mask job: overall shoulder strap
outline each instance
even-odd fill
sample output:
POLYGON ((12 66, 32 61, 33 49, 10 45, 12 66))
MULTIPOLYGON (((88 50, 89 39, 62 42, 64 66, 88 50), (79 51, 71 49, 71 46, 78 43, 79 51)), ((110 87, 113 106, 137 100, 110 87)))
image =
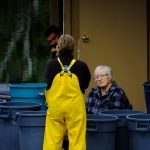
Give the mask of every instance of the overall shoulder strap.
POLYGON ((73 65, 74 64, 76 60, 74 59, 73 59, 67 69, 68 75, 71 76, 72 76, 72 74, 70 70, 73 65))
POLYGON ((71 67, 72 67, 76 60, 74 59, 72 59, 72 60, 69 66, 68 65, 68 69, 69 71, 71 67))
POLYGON ((61 66, 62 68, 63 66, 62 61, 61 63, 59 56, 57 59, 58 61, 61 66))
POLYGON ((59 56, 57 59, 61 66, 62 72, 61 70, 60 75, 63 75, 65 71, 66 72, 67 72, 70 77, 72 75, 70 71, 71 67, 72 67, 76 60, 74 59, 73 58, 69 66, 66 66, 62 64, 62 61, 61 63, 59 56))

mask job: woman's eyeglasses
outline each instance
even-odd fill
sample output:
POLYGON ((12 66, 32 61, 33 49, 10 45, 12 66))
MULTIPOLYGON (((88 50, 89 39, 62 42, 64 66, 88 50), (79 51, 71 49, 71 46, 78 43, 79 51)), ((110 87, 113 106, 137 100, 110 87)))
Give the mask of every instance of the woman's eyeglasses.
POLYGON ((95 80, 97 80, 101 78, 102 79, 108 75, 109 74, 98 74, 100 75, 96 75, 95 80))

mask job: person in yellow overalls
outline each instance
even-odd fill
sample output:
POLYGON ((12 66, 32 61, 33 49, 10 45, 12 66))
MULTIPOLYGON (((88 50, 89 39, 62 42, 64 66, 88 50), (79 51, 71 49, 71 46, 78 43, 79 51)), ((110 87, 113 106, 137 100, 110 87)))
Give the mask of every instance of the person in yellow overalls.
POLYGON ((74 40, 71 35, 65 34, 66 35, 61 35, 58 41, 58 57, 48 62, 46 72, 47 87, 45 95, 46 96, 46 100, 48 107, 46 118, 45 132, 43 146, 43 150, 61 150, 64 136, 67 130, 69 142, 69 150, 86 150, 86 114, 85 101, 84 97, 85 89, 88 88, 91 76, 89 69, 86 63, 80 60, 76 60, 73 58, 74 46, 74 40))

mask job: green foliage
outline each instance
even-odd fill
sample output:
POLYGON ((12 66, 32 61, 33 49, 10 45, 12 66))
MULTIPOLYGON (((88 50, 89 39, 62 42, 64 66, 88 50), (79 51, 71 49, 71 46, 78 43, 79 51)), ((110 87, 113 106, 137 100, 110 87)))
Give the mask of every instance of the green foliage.
POLYGON ((0 69, 0 82, 11 82, 9 83, 18 82, 44 82, 44 76, 46 63, 49 58, 49 49, 44 33, 47 26, 49 22, 49 0, 41 0, 37 1, 33 0, 2 0, 0 3, 0 60, 0 65, 2 66, 0 69))

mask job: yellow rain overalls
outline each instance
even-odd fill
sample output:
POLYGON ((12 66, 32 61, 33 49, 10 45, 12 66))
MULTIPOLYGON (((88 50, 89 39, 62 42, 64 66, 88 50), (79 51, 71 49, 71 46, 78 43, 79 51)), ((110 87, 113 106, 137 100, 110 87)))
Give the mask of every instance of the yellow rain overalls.
POLYGON ((75 62, 77 60, 72 60, 69 66, 63 66, 63 65, 58 57, 58 60, 61 66, 62 70, 61 72, 57 74, 54 78, 50 89, 46 91, 46 99, 48 106, 47 114, 46 118, 46 122, 44 139, 43 150, 61 150, 62 148, 63 139, 66 132, 67 130, 69 141, 69 150, 86 150, 86 115, 85 102, 83 94, 80 89, 79 83, 78 79, 76 75, 70 72, 70 69, 75 62))

